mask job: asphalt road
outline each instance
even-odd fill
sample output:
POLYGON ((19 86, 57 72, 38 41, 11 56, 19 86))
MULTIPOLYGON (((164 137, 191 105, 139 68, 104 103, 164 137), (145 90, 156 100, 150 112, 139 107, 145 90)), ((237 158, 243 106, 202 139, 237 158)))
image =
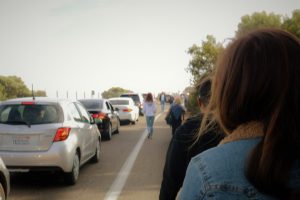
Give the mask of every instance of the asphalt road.
POLYGON ((81 168, 78 182, 73 186, 66 186, 60 174, 47 173, 43 172, 12 174, 11 177, 11 191, 9 200, 82 200, 112 200, 116 199, 123 200, 153 200, 158 199, 165 157, 168 145, 171 138, 171 130, 165 123, 164 118, 166 113, 158 113, 157 118, 154 124, 154 132, 153 139, 147 139, 145 129, 146 125, 145 121, 145 117, 140 117, 138 123, 134 125, 122 125, 119 134, 114 134, 111 140, 102 142, 102 152, 100 162, 95 164, 91 163, 87 163, 81 168))

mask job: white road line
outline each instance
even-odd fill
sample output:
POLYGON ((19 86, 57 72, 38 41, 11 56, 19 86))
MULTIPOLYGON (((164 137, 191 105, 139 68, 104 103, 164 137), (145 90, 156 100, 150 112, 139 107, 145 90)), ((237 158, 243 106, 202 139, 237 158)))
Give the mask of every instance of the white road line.
MULTIPOLYGON (((145 139, 146 138, 148 133, 146 128, 146 130, 143 133, 138 142, 129 156, 123 165, 118 175, 111 186, 109 190, 106 194, 104 200, 117 200, 119 196, 122 191, 128 177, 139 152, 140 151, 145 139)), ((161 115, 161 113, 159 113, 155 118, 155 122, 161 115)))

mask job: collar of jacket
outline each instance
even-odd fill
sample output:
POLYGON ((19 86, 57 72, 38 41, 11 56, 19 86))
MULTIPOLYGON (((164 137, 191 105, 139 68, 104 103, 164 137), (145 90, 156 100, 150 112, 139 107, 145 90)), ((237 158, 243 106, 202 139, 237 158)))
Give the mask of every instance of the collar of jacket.
POLYGON ((233 132, 228 134, 219 144, 219 145, 234 141, 236 141, 246 139, 256 138, 261 137, 264 135, 263 128, 263 124, 259 122, 255 121, 253 121, 241 125, 236 128, 233 132))

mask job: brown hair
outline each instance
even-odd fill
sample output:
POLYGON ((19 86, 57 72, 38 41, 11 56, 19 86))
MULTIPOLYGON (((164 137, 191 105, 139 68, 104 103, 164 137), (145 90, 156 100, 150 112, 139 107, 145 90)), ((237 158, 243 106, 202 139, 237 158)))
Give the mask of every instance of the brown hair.
POLYGON ((145 101, 148 102, 153 102, 153 97, 151 93, 147 93, 145 101))
POLYGON ((299 190, 292 190, 289 186, 290 170, 296 159, 299 159, 300 147, 300 46, 299 40, 292 35, 284 31, 275 29, 263 29, 252 32, 237 39, 229 45, 218 62, 212 88, 212 96, 209 107, 214 113, 217 120, 224 130, 229 134, 240 125, 252 121, 258 121, 262 123, 264 128, 264 135, 261 141, 254 149, 249 158, 245 172, 248 179, 259 191, 281 199, 300 199, 299 190))
POLYGON ((211 94, 211 77, 209 76, 207 76, 202 79, 201 80, 198 85, 196 85, 197 92, 197 96, 201 101, 204 105, 205 106, 207 106, 208 105, 211 94))

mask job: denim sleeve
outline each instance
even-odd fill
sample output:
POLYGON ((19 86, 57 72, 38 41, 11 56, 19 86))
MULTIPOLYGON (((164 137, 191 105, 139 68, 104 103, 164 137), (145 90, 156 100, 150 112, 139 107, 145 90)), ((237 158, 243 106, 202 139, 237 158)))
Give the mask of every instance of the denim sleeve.
POLYGON ((204 182, 201 170, 198 163, 193 159, 192 159, 188 166, 187 172, 185 177, 182 189, 179 196, 179 200, 200 200, 204 198, 204 182))

